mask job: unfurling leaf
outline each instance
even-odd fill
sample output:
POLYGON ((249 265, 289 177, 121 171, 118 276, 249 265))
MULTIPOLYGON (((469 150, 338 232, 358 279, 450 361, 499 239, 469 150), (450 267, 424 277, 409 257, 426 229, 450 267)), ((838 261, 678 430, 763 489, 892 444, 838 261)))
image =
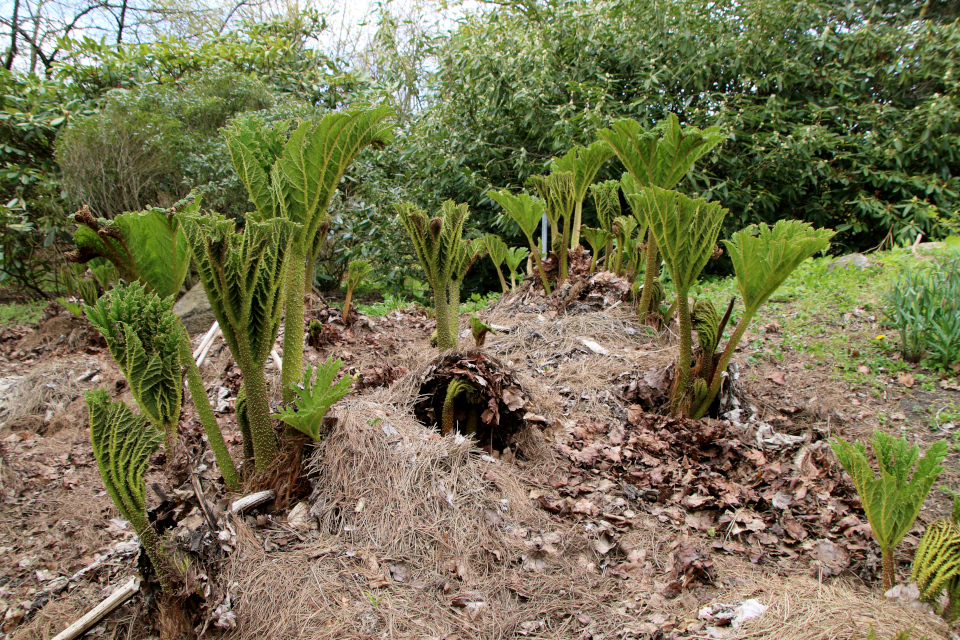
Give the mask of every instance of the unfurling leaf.
POLYGON ((905 438, 895 439, 880 431, 875 431, 872 443, 879 468, 878 478, 867 458, 865 446, 860 442, 849 443, 839 438, 831 443, 837 457, 850 476, 859 494, 874 535, 882 551, 884 591, 893 587, 895 581, 894 566, 894 553, 897 546, 912 526, 932 486, 943 469, 940 465, 949 450, 946 441, 940 440, 934 443, 923 458, 919 460, 919 448, 908 444, 905 438))
POLYGON ((95 390, 86 393, 92 446, 95 459, 106 489, 123 517, 131 523, 154 566, 164 591, 171 592, 172 565, 164 553, 159 536, 147 518, 144 475, 149 465, 150 458, 157 449, 162 439, 159 431, 147 427, 145 416, 133 414, 124 402, 110 402, 106 390, 95 390))
POLYGON ((335 378, 343 363, 341 359, 333 360, 331 358, 317 368, 314 381, 314 370, 308 364, 303 384, 294 386, 295 399, 293 408, 288 407, 271 416, 307 435, 315 442, 319 442, 321 438, 320 431, 324 417, 331 406, 349 393, 351 385, 356 380, 356 376, 345 376, 334 383, 335 378))

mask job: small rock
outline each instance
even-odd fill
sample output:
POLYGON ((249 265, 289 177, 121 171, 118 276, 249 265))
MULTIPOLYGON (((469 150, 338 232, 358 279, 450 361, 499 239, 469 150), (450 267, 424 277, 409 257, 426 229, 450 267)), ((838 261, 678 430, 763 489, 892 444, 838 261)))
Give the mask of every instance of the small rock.
POLYGON ((212 310, 201 283, 198 283, 174 304, 173 311, 182 321, 185 328, 192 334, 207 332, 215 320, 212 310))
POLYGON ((862 270, 870 266, 870 262, 868 258, 861 253, 852 253, 838 258, 830 263, 827 268, 827 272, 831 272, 838 268, 846 268, 852 266, 858 270, 862 270))

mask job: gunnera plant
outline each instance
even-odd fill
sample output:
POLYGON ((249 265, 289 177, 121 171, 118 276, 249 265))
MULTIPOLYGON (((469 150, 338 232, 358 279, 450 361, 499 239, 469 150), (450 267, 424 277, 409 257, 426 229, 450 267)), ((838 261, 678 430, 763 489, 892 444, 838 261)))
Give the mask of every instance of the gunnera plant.
POLYGON ((588 147, 576 146, 563 156, 552 160, 551 165, 552 171, 572 173, 573 179, 573 192, 575 209, 569 241, 569 249, 575 249, 580 243, 580 231, 582 224, 582 210, 583 202, 592 183, 597 173, 602 167, 614 154, 611 148, 602 141, 596 141, 588 147))
POLYGON ((534 257, 546 294, 550 295, 551 289, 541 257, 539 248, 533 239, 544 213, 543 202, 525 193, 514 195, 502 189, 502 191, 488 191, 486 195, 502 206, 510 218, 515 221, 527 239, 530 247, 530 254, 534 257))
POLYGON ((850 443, 838 437, 831 444, 836 456, 850 476, 857 490, 874 536, 881 548, 884 592, 893 587, 896 581, 895 568, 895 549, 913 525, 930 490, 943 469, 940 465, 948 453, 948 446, 945 440, 938 440, 929 448, 923 458, 919 458, 919 447, 909 445, 905 438, 896 439, 878 430, 874 432, 872 446, 879 470, 878 478, 866 455, 866 447, 860 442, 850 443))
POLYGON ((312 286, 312 269, 322 248, 329 225, 328 208, 342 177, 359 152, 368 145, 384 145, 392 139, 393 124, 387 121, 394 115, 390 108, 381 106, 371 109, 330 113, 318 121, 304 121, 286 138, 288 123, 281 123, 269 130, 258 117, 242 117, 233 121, 223 132, 238 176, 247 189, 257 211, 247 217, 258 222, 281 217, 296 224, 290 244, 290 255, 286 263, 284 303, 285 308, 284 351, 282 379, 284 401, 289 402, 294 394, 293 387, 303 379, 304 311, 305 292, 312 286))
POLYGON ((501 285, 503 293, 507 293, 509 289, 502 272, 501 268, 506 258, 508 248, 506 244, 500 237, 493 234, 486 234, 474 243, 479 243, 485 251, 493 263, 501 285))
POLYGON ((559 263, 559 282, 563 282, 567 279, 568 269, 568 245, 572 231, 573 217, 576 201, 575 178, 574 173, 570 171, 554 171, 546 176, 531 176, 528 180, 537 190, 546 207, 546 213, 552 227, 554 235, 554 248, 557 252, 559 263), (559 223, 563 222, 562 236, 558 235, 559 223))
POLYGON ((198 213, 200 206, 200 197, 178 203, 169 209, 152 208, 143 211, 122 213, 111 220, 95 219, 85 206, 73 216, 78 226, 74 234, 77 251, 67 254, 68 261, 87 263, 96 258, 102 258, 110 262, 127 282, 140 281, 149 291, 157 293, 161 298, 179 294, 190 264, 190 257, 184 235, 173 213, 178 210, 187 213, 198 213))
POLYGON ((429 218, 427 214, 410 203, 395 205, 395 210, 413 242, 415 251, 434 294, 437 329, 437 347, 443 351, 454 348, 457 344, 459 317, 460 285, 476 254, 471 247, 471 242, 463 240, 463 227, 468 215, 467 205, 447 201, 442 204, 440 216, 429 218))
POLYGON ((703 199, 692 199, 678 192, 651 186, 627 195, 633 208, 644 212, 649 229, 648 242, 655 242, 659 247, 676 290, 680 341, 678 362, 670 399, 671 412, 675 414, 687 414, 691 405, 700 405, 707 392, 706 382, 699 379, 690 384, 690 372, 692 360, 692 324, 688 293, 711 256, 727 210, 716 203, 710 203, 703 199))
MULTIPOLYGON (((219 215, 180 214, 180 219, 196 264, 201 282, 229 349, 241 371, 243 400, 238 396, 238 421, 243 435, 245 452, 252 452, 256 472, 265 471, 277 455, 278 449, 272 425, 264 367, 278 335, 283 306, 284 269, 291 240, 299 225, 284 218, 275 218, 259 222, 247 220, 242 233, 236 233, 234 222, 219 215)), ((302 353, 302 345, 296 350, 302 353)))
MULTIPOLYGON (((611 128, 598 132, 598 136, 609 145, 639 187, 655 186, 664 189, 671 189, 680 182, 697 160, 719 144, 724 138, 717 126, 702 130, 692 127, 681 128, 678 117, 674 114, 668 114, 666 120, 651 129, 644 129, 636 120, 623 120, 613 123, 611 128)), ((653 282, 660 274, 659 248, 651 230, 647 237, 645 252, 646 264, 643 288, 639 305, 639 313, 642 320, 646 321, 649 314, 656 311, 651 304, 651 295, 654 288, 653 282)))
POLYGON ((589 272, 594 273, 596 268, 600 252, 610 243, 614 236, 603 229, 599 228, 582 227, 582 234, 587 241, 591 248, 591 262, 589 272))
POLYGON ((960 499, 955 498, 952 518, 940 518, 930 525, 918 545, 912 567, 911 578, 918 586, 921 600, 936 605, 945 589, 949 598, 947 606, 942 610, 942 615, 946 622, 951 623, 960 618, 960 499))
POLYGON ((292 406, 285 407, 271 416, 309 436, 315 443, 321 440, 320 432, 323 419, 330 407, 350 392, 351 386, 358 376, 344 376, 335 382, 334 381, 343 363, 341 359, 328 358, 326 362, 316 368, 315 380, 314 371, 310 365, 307 366, 304 382, 293 387, 297 397, 292 406))
MULTIPOLYGON (((780 220, 772 227, 765 224, 753 225, 733 234, 730 240, 723 241, 732 261, 739 289, 745 308, 722 353, 704 375, 708 386, 706 395, 698 405, 693 405, 690 415, 695 418, 703 417, 719 391, 722 380, 722 374, 727 368, 735 350, 753 318, 761 307, 799 265, 812 256, 827 249, 834 234, 832 230, 814 228, 807 223, 795 220, 780 220)), ((718 336, 722 333, 721 329, 716 332, 718 336)))
POLYGON ((89 321, 103 335, 111 354, 126 378, 134 398, 147 418, 166 435, 167 456, 172 460, 176 444, 176 432, 182 401, 183 370, 186 369, 188 384, 197 412, 227 487, 234 491, 240 488, 238 475, 209 402, 199 371, 191 353, 189 338, 179 319, 172 311, 173 297, 164 299, 148 291, 138 282, 117 286, 85 311, 89 321))
POLYGON ((368 260, 358 259, 353 259, 348 266, 347 279, 347 288, 342 317, 345 325, 350 321, 348 319, 350 310, 352 297, 355 290, 367 277, 372 270, 372 265, 368 260))
POLYGON ((165 553, 160 536, 147 518, 144 475, 149 465, 150 458, 159 446, 162 439, 160 432, 147 426, 146 416, 134 414, 124 402, 110 402, 106 390, 93 390, 86 393, 92 446, 95 459, 106 489, 123 517, 130 522, 153 566, 163 591, 169 595, 173 593, 173 579, 176 574, 175 565, 165 553))
POLYGON ((516 279, 518 270, 522 262, 526 260, 530 253, 529 249, 522 247, 510 247, 505 254, 505 261, 510 271, 510 284, 511 290, 517 286, 516 279))
MULTIPOLYGON (((601 229, 614 236, 613 224, 615 219, 621 215, 620 190, 620 182, 616 180, 609 180, 591 185, 590 189, 593 194, 596 212, 601 229)), ((605 248, 605 260, 606 268, 610 271, 612 242, 608 242, 605 248)))

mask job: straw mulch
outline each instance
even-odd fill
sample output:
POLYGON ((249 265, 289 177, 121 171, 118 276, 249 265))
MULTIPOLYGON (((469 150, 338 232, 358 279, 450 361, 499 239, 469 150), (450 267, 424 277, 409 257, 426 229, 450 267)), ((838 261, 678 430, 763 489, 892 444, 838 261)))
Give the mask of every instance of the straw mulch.
POLYGON ((318 448, 311 463, 315 490, 311 498, 311 513, 320 523, 314 538, 292 553, 267 555, 251 530, 241 532, 235 562, 227 571, 226 584, 237 583, 235 607, 239 622, 233 638, 271 638, 444 637, 456 632, 460 637, 493 638, 512 637, 528 628, 543 638, 576 637, 585 626, 578 616, 603 628, 618 628, 630 622, 625 610, 616 603, 630 598, 635 584, 598 573, 599 556, 588 533, 569 523, 551 519, 527 498, 530 488, 518 467, 472 453, 472 442, 458 436, 441 438, 396 408, 357 400, 338 413, 338 425, 318 448))

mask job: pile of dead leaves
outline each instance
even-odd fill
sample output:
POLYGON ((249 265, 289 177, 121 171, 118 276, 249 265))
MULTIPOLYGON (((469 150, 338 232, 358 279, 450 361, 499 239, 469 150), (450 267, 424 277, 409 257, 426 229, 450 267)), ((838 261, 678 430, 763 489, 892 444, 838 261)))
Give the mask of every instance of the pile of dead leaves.
POLYGON ((571 274, 565 282, 558 285, 550 296, 545 296, 538 277, 528 277, 517 289, 503 296, 495 307, 499 313, 586 312, 598 311, 609 308, 629 298, 631 285, 627 279, 609 271, 601 271, 596 273, 571 274))
MULTIPOLYGON (((632 410, 629 424, 606 424, 581 419, 556 446, 580 470, 598 469, 615 486, 619 485, 628 501, 673 525, 704 532, 715 538, 713 549, 731 553, 743 553, 755 561, 793 559, 803 551, 811 551, 816 567, 826 575, 838 574, 854 563, 871 573, 876 558, 866 559, 870 529, 860 515, 862 509, 854 487, 842 478, 842 468, 835 460, 826 441, 807 442, 778 450, 762 449, 744 432, 724 421, 710 420, 699 421, 665 418, 632 410)), ((594 491, 595 479, 586 487, 575 475, 550 483, 557 493, 540 497, 541 503, 552 511, 608 518, 609 505, 592 505, 581 494, 594 491)))
POLYGON ((404 366, 398 366, 390 365, 386 360, 376 364, 371 367, 360 370, 355 385, 355 389, 359 390, 376 388, 388 386, 401 377, 409 373, 409 369, 404 366))
POLYGON ((497 359, 483 352, 473 351, 469 352, 452 352, 442 355, 432 362, 420 377, 419 390, 420 399, 414 406, 414 413, 422 423, 435 426, 439 424, 447 387, 454 378, 470 382, 479 394, 485 407, 479 419, 490 431, 478 434, 478 441, 481 447, 491 451, 502 452, 509 448, 515 435, 520 431, 531 408, 529 397, 513 374, 497 359))

